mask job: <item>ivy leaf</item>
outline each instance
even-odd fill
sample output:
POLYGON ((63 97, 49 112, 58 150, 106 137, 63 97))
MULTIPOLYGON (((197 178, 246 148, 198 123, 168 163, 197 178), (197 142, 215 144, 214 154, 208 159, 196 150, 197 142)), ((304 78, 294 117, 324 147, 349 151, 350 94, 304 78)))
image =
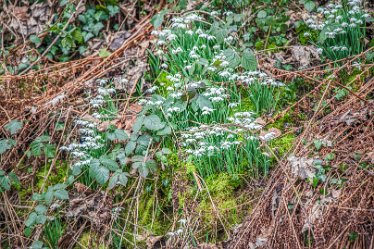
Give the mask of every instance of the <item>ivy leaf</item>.
POLYGON ((29 215, 29 216, 25 222, 25 224, 28 228, 29 227, 35 224, 36 223, 37 215, 38 217, 37 213, 33 212, 29 215))
POLYGON ((7 176, 3 175, 0 175, 0 192, 3 192, 3 190, 8 191, 6 190, 10 190, 11 185, 10 184, 10 180, 7 176))
POLYGON ((258 18, 262 19, 266 17, 267 15, 266 11, 262 10, 257 13, 257 18, 258 18))
POLYGON ((145 117, 144 120, 144 126, 148 129, 154 131, 160 130, 161 129, 165 127, 165 123, 162 122, 160 118, 156 115, 155 114, 151 114, 151 115, 145 117))
POLYGON ((23 125, 22 122, 21 122, 17 120, 12 120, 12 121, 8 123, 8 124, 4 126, 5 129, 10 132, 11 135, 13 135, 17 133, 21 128, 22 130, 23 125))
POLYGON ((257 70, 257 61, 255 56, 251 49, 245 49, 242 56, 241 61, 241 66, 245 69, 251 71, 253 71, 257 70))
POLYGON ((323 144, 321 140, 319 140, 315 139, 313 142, 316 149, 318 151, 321 149, 323 144))
POLYGON ((69 198, 68 191, 67 191, 64 189, 60 189, 56 191, 55 190, 54 195, 55 197, 60 200, 68 200, 69 198))
POLYGON ((117 6, 109 5, 108 4, 107 9, 109 12, 110 17, 112 17, 118 13, 119 13, 119 7, 117 6))
POLYGON ((161 27, 162 23, 163 23, 165 14, 166 14, 170 11, 167 9, 163 9, 165 10, 159 11, 161 12, 153 16, 150 22, 151 22, 151 23, 154 27, 156 29, 160 27, 161 27))
POLYGON ((41 44, 42 43, 40 38, 38 36, 34 35, 30 35, 30 38, 29 38, 32 43, 37 47, 39 47, 41 44))
POLYGON ((104 25, 100 22, 97 23, 93 25, 91 30, 94 35, 97 36, 98 36, 99 32, 104 28, 104 25))

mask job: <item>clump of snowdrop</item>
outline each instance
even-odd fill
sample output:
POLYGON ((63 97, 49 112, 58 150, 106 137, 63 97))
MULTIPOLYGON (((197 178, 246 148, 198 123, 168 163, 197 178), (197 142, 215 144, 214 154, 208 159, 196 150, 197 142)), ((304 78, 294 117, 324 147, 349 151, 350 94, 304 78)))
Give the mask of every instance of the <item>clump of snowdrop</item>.
POLYGON ((66 146, 61 146, 59 150, 68 152, 73 158, 73 163, 71 166, 72 172, 76 175, 80 173, 82 168, 83 167, 90 164, 93 158, 91 154, 93 150, 94 151, 103 148, 105 144, 101 136, 97 132, 97 123, 80 119, 77 119, 75 122, 78 128, 79 136, 79 142, 74 142, 66 146))
POLYGON ((330 3, 325 7, 321 7, 317 10, 322 17, 313 16, 306 20, 306 24, 312 29, 321 31, 319 40, 321 48, 323 48, 324 54, 331 59, 340 59, 352 55, 357 54, 363 51, 363 43, 362 39, 365 35, 366 27, 365 23, 370 18, 370 14, 366 13, 363 7, 361 0, 348 0, 346 7, 339 3, 335 4, 330 3))

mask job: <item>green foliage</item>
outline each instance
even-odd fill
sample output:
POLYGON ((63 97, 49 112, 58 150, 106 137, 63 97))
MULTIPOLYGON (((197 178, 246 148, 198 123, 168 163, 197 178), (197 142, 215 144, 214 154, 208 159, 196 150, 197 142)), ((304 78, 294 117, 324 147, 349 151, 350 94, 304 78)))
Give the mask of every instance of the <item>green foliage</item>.
POLYGON ((58 249, 58 242, 62 235, 64 234, 65 230, 61 220, 58 216, 52 220, 48 221, 45 225, 43 231, 43 235, 45 242, 48 246, 51 249, 58 249))
POLYGON ((0 139, 0 155, 4 153, 8 150, 15 146, 16 145, 16 141, 12 139, 0 139))
POLYGON ((370 15, 365 13, 360 2, 353 2, 353 4, 349 4, 345 3, 341 4, 331 4, 326 8, 319 8, 319 10, 323 15, 324 19, 322 24, 316 24, 313 19, 307 20, 308 25, 313 29, 320 30, 317 44, 323 51, 323 55, 332 60, 338 60, 353 55, 361 53, 365 46, 364 39, 366 35, 366 21, 370 15))
POLYGON ((162 24, 164 20, 164 16, 170 11, 168 9, 164 9, 162 10, 157 14, 153 16, 150 22, 151 22, 151 23, 154 27, 156 29, 160 27, 161 27, 162 24))
POLYGON ((4 127, 11 135, 15 135, 20 130, 21 130, 23 126, 22 122, 21 122, 17 120, 13 120, 11 121, 6 125, 4 127))
POLYGON ((274 96, 275 87, 274 86, 258 83, 257 82, 252 84, 249 87, 249 97, 251 101, 255 107, 255 111, 258 113, 262 113, 267 112, 274 110, 277 104, 279 96, 274 96))
POLYGON ((30 144, 30 151, 29 156, 32 156, 39 157, 43 155, 47 158, 52 158, 54 157, 56 153, 56 149, 55 145, 51 144, 50 143, 50 137, 47 135, 43 135, 38 137, 30 144))

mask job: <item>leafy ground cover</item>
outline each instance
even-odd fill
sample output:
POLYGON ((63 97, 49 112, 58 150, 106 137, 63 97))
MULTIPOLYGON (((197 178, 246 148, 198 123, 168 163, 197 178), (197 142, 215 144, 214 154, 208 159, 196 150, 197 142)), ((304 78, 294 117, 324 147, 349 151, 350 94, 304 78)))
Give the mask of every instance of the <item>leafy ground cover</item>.
POLYGON ((158 3, 143 0, 131 2, 107 1, 5 2, 1 40, 0 103, 0 191, 2 195, 0 231, 2 248, 237 248, 282 248, 285 244, 290 248, 370 248, 373 223, 370 209, 373 203, 372 178, 373 152, 372 141, 373 39, 371 5, 357 0, 337 2, 297 1, 172 1, 158 3), (335 204, 353 211, 331 218, 336 211, 335 204), (358 201, 357 192, 365 193, 364 201, 358 201))

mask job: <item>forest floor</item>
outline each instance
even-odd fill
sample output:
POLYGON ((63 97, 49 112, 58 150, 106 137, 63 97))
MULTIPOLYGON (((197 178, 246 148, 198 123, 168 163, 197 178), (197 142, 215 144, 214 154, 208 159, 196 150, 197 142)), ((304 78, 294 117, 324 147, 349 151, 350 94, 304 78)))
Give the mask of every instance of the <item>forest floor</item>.
POLYGON ((373 4, 365 1, 249 0, 176 1, 58 0, 47 1, 27 0, 23 1, 4 1, 0 9, 0 248, 305 248, 374 248, 374 55, 373 4))

